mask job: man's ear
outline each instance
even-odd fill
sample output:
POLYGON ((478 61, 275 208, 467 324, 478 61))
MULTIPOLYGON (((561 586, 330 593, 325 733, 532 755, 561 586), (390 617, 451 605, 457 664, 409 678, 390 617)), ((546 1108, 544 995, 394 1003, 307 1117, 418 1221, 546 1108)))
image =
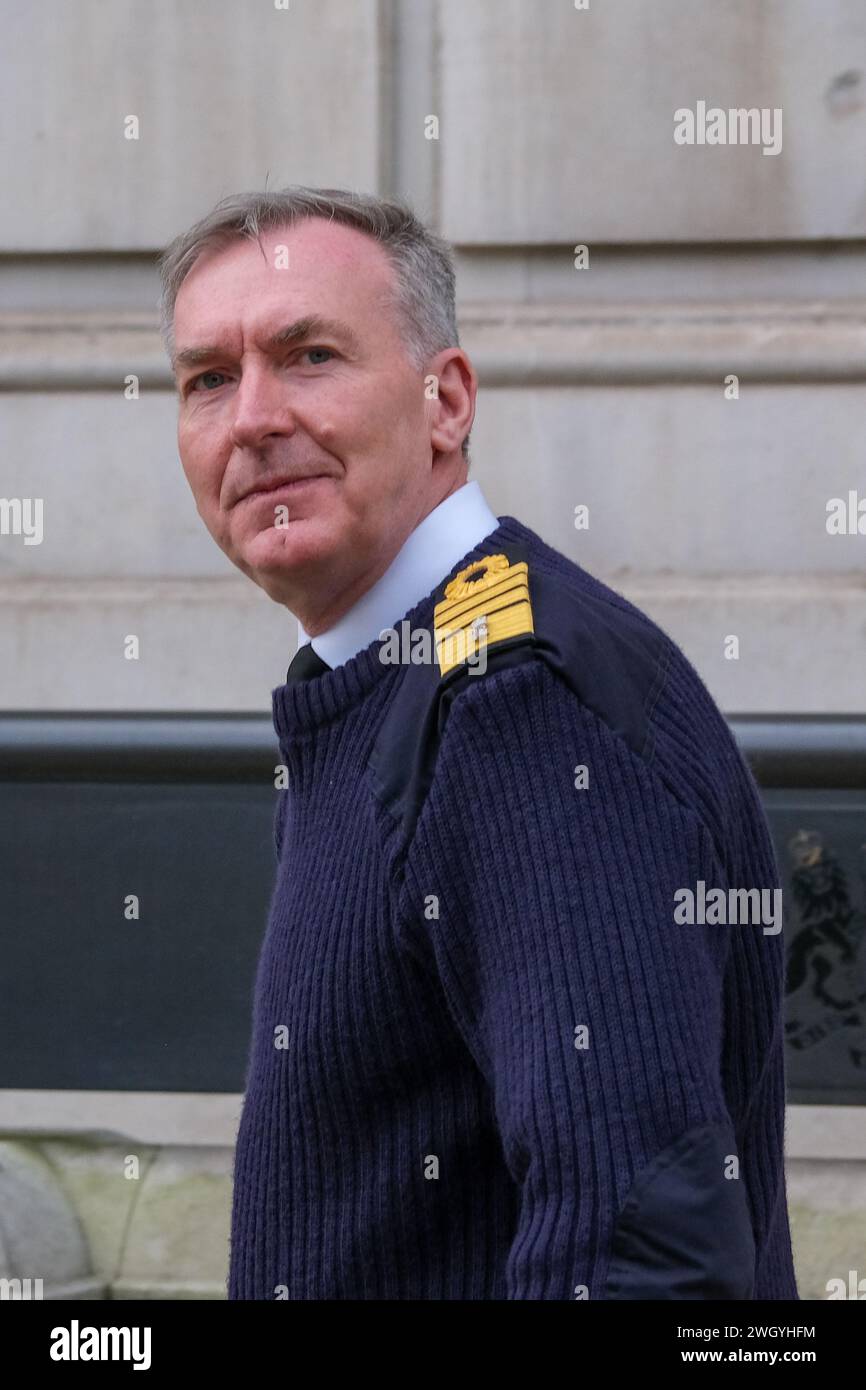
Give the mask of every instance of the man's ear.
POLYGON ((474 417, 477 392, 477 376, 466 354, 459 347, 445 350, 432 359, 425 377, 425 393, 430 403, 430 438, 433 449, 441 453, 450 454, 460 449, 463 439, 470 430, 474 417))

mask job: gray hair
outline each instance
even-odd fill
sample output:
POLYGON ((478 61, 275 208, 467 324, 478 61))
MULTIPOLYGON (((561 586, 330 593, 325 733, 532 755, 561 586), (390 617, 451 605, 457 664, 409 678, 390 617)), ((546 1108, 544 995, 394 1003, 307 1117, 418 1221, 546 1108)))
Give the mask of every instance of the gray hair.
MULTIPOLYGON (((243 237, 256 241, 264 230, 289 226, 300 220, 319 217, 351 227, 380 242, 394 270, 394 291, 391 302, 410 361, 417 370, 422 370, 431 357, 447 347, 460 346, 455 307, 455 269, 450 244, 424 226, 406 204, 346 190, 291 186, 271 192, 251 192, 229 195, 216 204, 212 211, 167 246, 157 263, 161 281, 160 332, 170 360, 174 361, 174 308, 179 288, 204 250, 220 249, 243 237)), ((461 445, 468 465, 468 434, 461 445)))

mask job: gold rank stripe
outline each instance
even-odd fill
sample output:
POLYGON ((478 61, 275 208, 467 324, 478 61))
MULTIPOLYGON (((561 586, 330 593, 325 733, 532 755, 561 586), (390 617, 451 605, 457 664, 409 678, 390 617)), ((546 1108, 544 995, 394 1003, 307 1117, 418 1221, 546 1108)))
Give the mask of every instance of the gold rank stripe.
POLYGON ((481 647, 513 637, 533 632, 531 605, 526 599, 486 614, 480 607, 477 617, 485 619, 485 629, 477 632, 473 627, 474 619, 462 627, 435 630, 438 657, 441 674, 445 675, 456 666, 469 660, 481 647))
MULTIPOLYGON (((477 617, 484 616, 488 617, 512 606, 529 605, 529 594, 526 585, 518 585, 496 595, 490 589, 477 597, 471 606, 461 605, 461 614, 445 621, 436 620, 436 631, 451 632, 463 629, 470 625, 477 617)), ((530 610, 530 631, 531 629, 531 608, 530 610)))
POLYGON ((515 598, 522 597, 529 601, 528 578, 528 568, 526 562, 521 562, 500 573, 502 577, 486 585, 480 581, 473 585, 473 591, 457 599, 444 599, 435 606, 434 619, 437 625, 454 624, 462 620, 464 614, 477 611, 479 603, 504 593, 515 591, 515 598))

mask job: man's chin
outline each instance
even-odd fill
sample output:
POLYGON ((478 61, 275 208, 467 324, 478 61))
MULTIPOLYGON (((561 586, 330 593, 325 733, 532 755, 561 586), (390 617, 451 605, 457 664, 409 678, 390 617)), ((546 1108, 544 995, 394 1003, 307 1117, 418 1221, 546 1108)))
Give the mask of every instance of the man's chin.
POLYGON ((333 539, 327 527, 322 525, 315 517, 294 520, 283 527, 264 528, 240 545, 238 563, 243 570, 266 590, 270 589, 269 580, 279 585, 279 580, 326 563, 333 544, 333 539))

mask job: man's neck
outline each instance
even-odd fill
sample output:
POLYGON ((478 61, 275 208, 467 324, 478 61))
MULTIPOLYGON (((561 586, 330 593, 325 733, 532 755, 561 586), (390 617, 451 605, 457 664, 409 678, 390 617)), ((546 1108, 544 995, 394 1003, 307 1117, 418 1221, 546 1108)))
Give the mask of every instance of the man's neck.
POLYGON ((379 637, 383 631, 394 627, 405 613, 433 590, 465 556, 498 527, 499 520, 487 501, 479 484, 473 481, 449 494, 419 522, 377 580, 367 587, 350 607, 326 629, 311 634, 299 621, 298 644, 312 640, 314 652, 332 667, 341 664, 379 637))
POLYGON ((382 578, 405 543, 411 531, 400 539, 396 547, 376 556, 376 564, 355 579, 348 587, 343 589, 325 607, 317 606, 307 617, 301 612, 294 613, 309 638, 314 638, 328 631, 355 606, 358 601, 382 578))
POLYGON ((320 591, 311 597, 319 601, 307 611, 301 611, 301 606, 292 610, 309 638, 314 638, 330 630, 385 574, 409 537, 432 511, 468 482, 465 468, 462 473, 457 474, 446 492, 430 501, 407 529, 400 536, 395 546, 390 536, 391 545, 376 554, 374 563, 346 587, 322 604, 320 591))

